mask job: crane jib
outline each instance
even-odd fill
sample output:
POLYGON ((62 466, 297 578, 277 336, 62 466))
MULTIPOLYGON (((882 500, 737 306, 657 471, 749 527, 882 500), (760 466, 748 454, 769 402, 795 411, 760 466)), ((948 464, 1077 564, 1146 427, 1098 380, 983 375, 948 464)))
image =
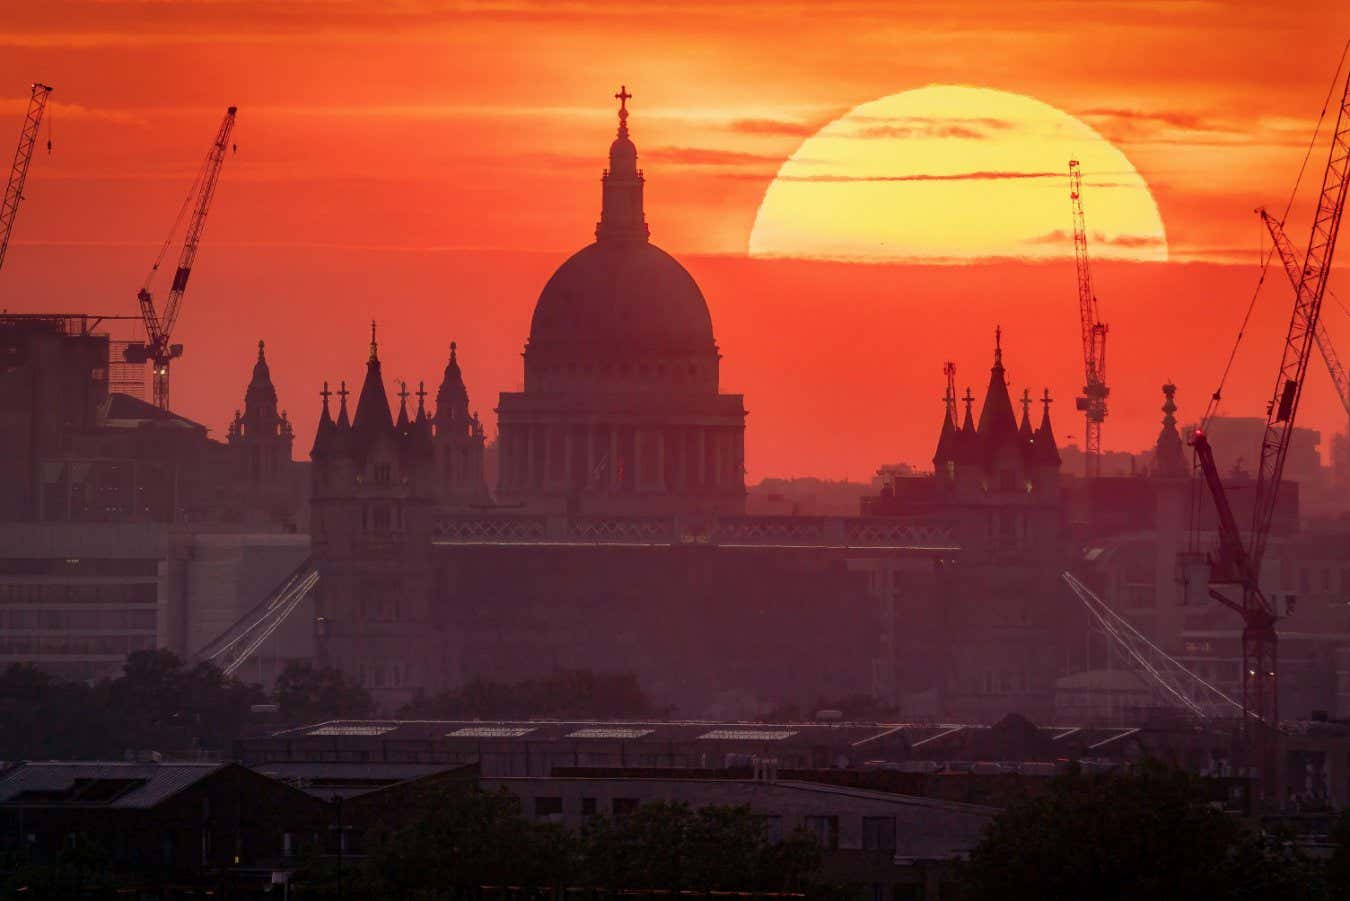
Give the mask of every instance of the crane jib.
POLYGON ((191 267, 179 267, 176 271, 170 292, 180 293, 185 290, 191 271, 191 267))

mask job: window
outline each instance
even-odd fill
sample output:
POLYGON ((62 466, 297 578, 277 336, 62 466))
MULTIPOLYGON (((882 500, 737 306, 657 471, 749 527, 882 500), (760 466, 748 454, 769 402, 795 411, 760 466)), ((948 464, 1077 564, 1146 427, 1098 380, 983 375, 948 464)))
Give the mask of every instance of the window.
POLYGON ((377 484, 387 484, 391 481, 392 469, 391 464, 387 463, 377 463, 374 467, 374 479, 377 484))
POLYGON ((597 813, 597 799, 593 797, 583 797, 581 800, 581 813, 583 817, 594 817, 597 813))
POLYGON ((999 490, 1005 492, 1010 492, 1015 490, 1016 481, 1014 472, 1010 470, 1000 470, 999 475, 999 490))
POLYGON ((873 850, 894 851, 896 847, 896 821, 894 817, 866 817, 862 818, 863 850, 873 850))
POLYGON ((615 797, 612 802, 612 811, 614 818, 618 819, 629 815, 635 812, 640 804, 637 798, 621 798, 615 797))
POLYGON ((375 531, 388 531, 390 524, 390 512, 387 507, 381 506, 373 509, 373 527, 375 531))
POLYGON ((821 847, 830 850, 838 849, 838 817, 834 815, 805 816, 804 825, 807 831, 814 835, 821 847))
POLYGON ((535 813, 535 817, 540 818, 561 817, 563 810, 562 801, 561 797, 553 796, 541 796, 534 799, 535 813))

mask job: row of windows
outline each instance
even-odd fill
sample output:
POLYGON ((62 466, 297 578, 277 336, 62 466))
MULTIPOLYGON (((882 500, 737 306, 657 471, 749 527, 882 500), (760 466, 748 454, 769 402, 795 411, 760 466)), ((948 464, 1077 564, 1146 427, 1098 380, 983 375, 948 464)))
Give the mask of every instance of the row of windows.
POLYGON ((0 610, 0 628, 16 630, 155 630, 157 621, 156 609, 138 610, 97 609, 93 610, 0 610))
POLYGON ((99 654, 124 656, 134 651, 151 650, 156 646, 155 635, 139 636, 118 635, 110 636, 71 636, 67 635, 17 636, 0 634, 0 655, 33 656, 58 655, 62 654, 81 655, 99 654))
POLYGON ((127 584, 15 583, 0 583, 0 604, 93 604, 122 605, 153 604, 157 602, 158 590, 157 582, 127 584))
POLYGON ((160 560, 153 559, 100 558, 0 558, 0 575, 104 576, 119 577, 158 577, 160 560))

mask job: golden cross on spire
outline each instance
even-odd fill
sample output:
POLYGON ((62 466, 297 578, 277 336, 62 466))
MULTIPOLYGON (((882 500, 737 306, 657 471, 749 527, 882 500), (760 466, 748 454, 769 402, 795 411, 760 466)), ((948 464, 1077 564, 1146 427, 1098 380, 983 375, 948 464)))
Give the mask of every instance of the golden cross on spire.
POLYGON ((320 393, 324 403, 325 409, 328 405, 329 399, 333 393, 329 389, 329 384, 326 379, 323 383, 323 389, 320 393))
POLYGON ((631 93, 627 92, 626 86, 621 86, 621 91, 613 96, 620 101, 621 105, 618 114, 619 122, 618 137, 626 137, 628 133, 626 121, 629 115, 626 106, 626 101, 632 98, 631 93))
POLYGON ((969 386, 968 386, 962 399, 966 406, 966 410, 967 414, 970 414, 974 399, 975 399, 969 386))
POLYGON ((1050 404, 1053 402, 1049 392, 1048 387, 1045 387, 1041 400, 1044 406, 1046 414, 1048 414, 1050 404))
POLYGON ((350 392, 345 388, 345 380, 340 381, 340 389, 337 393, 340 398, 342 404, 345 406, 347 397, 348 397, 350 392))
POLYGON ((427 395, 423 381, 419 381, 419 390, 415 393, 418 398, 419 404, 419 411, 423 406, 424 400, 427 395))
POLYGON ((1023 407, 1024 418, 1029 416, 1029 410, 1032 403, 1032 399, 1030 393, 1029 388, 1025 388, 1021 399, 1021 403, 1023 407))
POLYGON ((410 394, 407 389, 407 385, 406 381, 400 381, 401 390, 399 391, 397 396, 400 398, 402 403, 406 405, 406 401, 410 394))

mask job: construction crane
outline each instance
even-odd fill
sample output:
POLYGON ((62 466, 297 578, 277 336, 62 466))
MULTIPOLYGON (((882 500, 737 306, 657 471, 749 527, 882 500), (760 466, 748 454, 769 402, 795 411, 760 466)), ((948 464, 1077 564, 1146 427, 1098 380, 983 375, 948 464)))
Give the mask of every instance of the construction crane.
POLYGON ((1108 326, 1100 321, 1098 305, 1092 285, 1087 245, 1087 236, 1082 198, 1082 183, 1080 163, 1072 159, 1069 163, 1070 194, 1073 217, 1074 239, 1085 377, 1083 394, 1075 399, 1076 409, 1085 413, 1085 475, 1090 478, 1100 477, 1102 424, 1107 414, 1106 349, 1108 326))
POLYGON ((171 338, 198 249, 206 218, 214 194, 234 123, 237 108, 231 105, 226 113, 199 173, 170 232, 137 296, 147 336, 146 342, 133 344, 126 349, 125 358, 130 363, 152 363, 153 402, 158 408, 167 410, 169 406, 169 374, 171 361, 182 355, 182 344, 171 344, 171 338), (195 196, 195 203, 163 314, 157 312, 150 286, 164 259, 180 222, 195 196))
MULTIPOLYGON (((1315 342, 1323 358, 1339 399, 1348 416, 1350 416, 1350 381, 1327 332, 1323 320, 1319 317, 1314 333, 1315 342)), ((1297 290, 1300 274, 1297 255, 1280 222, 1273 217, 1262 207, 1257 212, 1265 223, 1292 286, 1297 290)), ((1332 293, 1328 287, 1327 294, 1332 293)))
POLYGON ((14 225, 20 203, 24 198, 23 192, 29 167, 39 132, 39 128, 52 87, 41 83, 33 83, 29 106, 12 166, 0 213, 0 267, 2 267, 14 225))
POLYGON ((1188 577, 1188 594, 1194 596, 1202 587, 1208 596, 1237 612, 1243 619, 1242 648, 1243 725, 1251 743, 1265 796, 1273 793, 1278 770, 1273 732, 1278 729, 1278 666, 1276 622, 1283 615, 1274 598, 1266 595, 1260 584, 1260 574, 1299 404, 1319 326, 1319 318, 1350 184, 1350 80, 1347 76, 1304 264, 1292 270, 1296 277, 1294 305, 1267 414, 1254 495, 1251 530, 1245 547, 1203 427, 1194 432, 1191 443, 1219 517, 1219 556, 1209 560, 1205 584, 1188 577), (1235 586, 1241 597, 1235 601, 1215 585, 1235 586))

